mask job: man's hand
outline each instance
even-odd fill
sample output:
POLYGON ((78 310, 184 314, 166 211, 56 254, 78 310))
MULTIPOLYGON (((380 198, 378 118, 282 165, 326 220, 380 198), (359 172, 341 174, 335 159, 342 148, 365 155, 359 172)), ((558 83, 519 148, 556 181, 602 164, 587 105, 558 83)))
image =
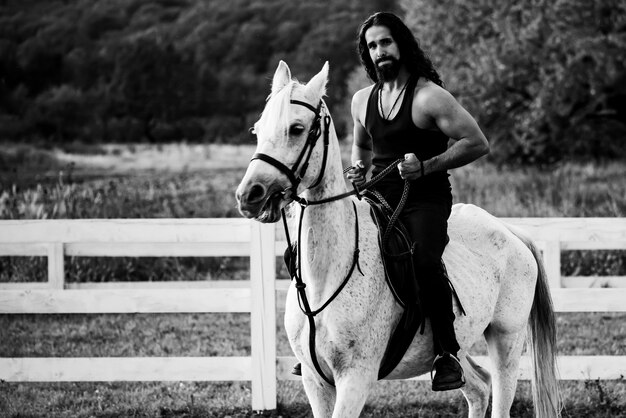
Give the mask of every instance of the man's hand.
POLYGON ((407 180, 416 180, 422 176, 422 164, 418 158, 413 153, 405 154, 405 160, 397 165, 401 178, 407 180))
POLYGON ((353 163, 353 168, 348 172, 347 177, 352 183, 359 187, 366 183, 366 177, 365 166, 362 160, 358 160, 353 163))

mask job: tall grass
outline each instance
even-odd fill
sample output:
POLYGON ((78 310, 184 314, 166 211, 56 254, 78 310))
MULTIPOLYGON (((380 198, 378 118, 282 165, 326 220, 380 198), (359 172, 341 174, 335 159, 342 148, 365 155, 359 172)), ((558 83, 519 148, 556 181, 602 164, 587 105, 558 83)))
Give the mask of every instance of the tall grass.
POLYGON ((160 173, 140 172, 123 175, 113 174, 95 179, 86 179, 76 178, 70 166, 68 171, 60 171, 55 181, 40 183, 33 187, 23 187, 15 183, 5 187, 0 183, 0 219, 70 219, 93 218, 179 218, 202 217, 238 217, 234 197, 234 189, 241 174, 240 169, 218 169, 209 173, 160 173))
MULTIPOLYGON (((100 147, 94 156, 74 155, 59 151, 53 152, 24 147, 14 147, 5 152, 0 147, 0 219, 89 218, 238 217, 234 196, 234 191, 245 170, 252 148, 211 145, 207 147, 178 145, 147 147, 100 147), (103 148, 108 153, 102 161, 103 148)), ((619 162, 600 164, 584 164, 566 163, 547 169, 499 166, 481 162, 450 171, 455 201, 477 204, 496 216, 583 217, 621 217, 626 215, 626 164, 619 162)), ((342 155, 349 153, 347 144, 342 144, 342 155)))
POLYGON ((583 164, 565 163, 548 170, 526 167, 510 167, 487 164, 472 164, 453 171, 452 175, 453 191, 457 202, 469 202, 482 207, 494 215, 502 217, 622 217, 626 215, 626 164, 614 162, 602 164, 583 164))

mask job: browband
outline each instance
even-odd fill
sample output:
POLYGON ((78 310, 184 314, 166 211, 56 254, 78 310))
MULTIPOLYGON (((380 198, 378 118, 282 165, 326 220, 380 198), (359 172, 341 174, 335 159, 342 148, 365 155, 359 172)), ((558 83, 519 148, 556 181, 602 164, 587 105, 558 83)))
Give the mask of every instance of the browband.
POLYGON ((318 108, 316 108, 309 104, 305 102, 297 100, 291 99, 289 103, 294 104, 300 105, 309 109, 319 117, 319 112, 322 104, 321 100, 318 108))

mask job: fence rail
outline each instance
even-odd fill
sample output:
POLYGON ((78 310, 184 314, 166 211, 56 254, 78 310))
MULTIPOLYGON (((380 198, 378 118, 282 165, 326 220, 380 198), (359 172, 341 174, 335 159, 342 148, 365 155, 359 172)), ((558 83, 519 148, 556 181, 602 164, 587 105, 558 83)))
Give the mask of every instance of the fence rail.
MULTIPOLYGON (((296 359, 276 356, 276 309, 283 309, 288 280, 276 280, 276 257, 281 255, 286 245, 280 231, 273 226, 240 219, 116 219, 112 220, 50 220, 0 221, 0 256, 42 256, 47 258, 48 281, 35 283, 0 283, 0 314, 34 313, 41 314, 64 313, 154 313, 247 312, 251 314, 251 357, 195 357, 106 358, 0 358, 0 379, 7 381, 51 381, 246 380, 252 382, 252 408, 256 410, 276 408, 276 379, 297 379, 287 371, 296 359), (180 257, 249 256, 250 260, 250 279, 241 281, 65 283, 65 256, 150 257, 174 256, 180 257)), ((626 312, 626 276, 563 277, 561 273, 561 252, 567 250, 626 250, 626 218, 506 218, 507 222, 525 229, 542 248, 556 312, 626 312)), ((561 356, 558 363, 562 379, 620 379, 626 376, 626 356, 561 356)), ((529 360, 525 357, 520 368, 520 379, 529 378, 529 360)), ((483 357, 477 360, 488 367, 483 357)))

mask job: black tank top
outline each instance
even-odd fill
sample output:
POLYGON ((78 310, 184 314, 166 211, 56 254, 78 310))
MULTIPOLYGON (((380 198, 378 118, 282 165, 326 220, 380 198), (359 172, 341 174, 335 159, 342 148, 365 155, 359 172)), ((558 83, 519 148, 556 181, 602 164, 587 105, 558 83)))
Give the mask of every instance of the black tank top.
MULTIPOLYGON (((368 101, 365 122, 365 127, 373 142, 373 175, 377 174, 398 158, 404 158, 405 153, 414 153, 418 159, 424 161, 442 153, 447 149, 448 137, 439 131, 433 131, 420 128, 413 123, 411 108, 418 77, 412 76, 409 80, 399 111, 391 120, 383 119, 379 112, 378 96, 382 83, 377 83, 371 91, 368 101)), ((447 171, 441 171, 430 174, 411 182, 408 202, 432 201, 441 202, 451 202, 451 188, 447 171)), ((386 176, 375 187, 387 200, 392 205, 397 205, 402 194, 404 182, 396 168, 386 176)))

